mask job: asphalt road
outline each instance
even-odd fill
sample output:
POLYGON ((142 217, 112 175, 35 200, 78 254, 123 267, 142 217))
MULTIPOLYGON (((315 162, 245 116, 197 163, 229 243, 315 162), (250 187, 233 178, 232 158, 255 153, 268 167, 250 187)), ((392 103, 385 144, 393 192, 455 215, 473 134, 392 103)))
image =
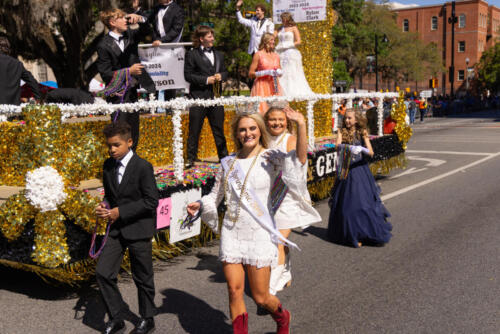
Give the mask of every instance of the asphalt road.
MULTIPOLYGON (((500 121, 500 112, 475 113, 467 118, 426 119, 424 123, 417 123, 407 153, 409 162, 407 170, 394 170, 389 176, 377 179, 382 189, 382 198, 392 215, 393 239, 384 247, 364 247, 357 249, 332 244, 324 239, 329 210, 325 200, 316 206, 325 220, 303 232, 292 233, 292 238, 303 250, 292 254, 293 285, 279 294, 283 304, 293 313, 292 333, 500 333, 500 121)), ((218 247, 214 244, 167 263, 157 262, 155 280, 157 290, 156 301, 159 313, 156 319, 157 333, 231 333, 226 288, 220 264, 217 260, 218 247)), ((0 334, 30 333, 94 333, 104 325, 104 307, 94 284, 90 284, 76 290, 48 286, 35 276, 0 267, 0 334)), ((246 296, 251 333, 272 333, 276 327, 269 316, 257 315, 256 305, 246 296)), ((125 277, 120 284, 121 290, 132 311, 137 313, 136 289, 130 278, 125 277)), ((127 330, 134 327, 127 321, 127 330)))

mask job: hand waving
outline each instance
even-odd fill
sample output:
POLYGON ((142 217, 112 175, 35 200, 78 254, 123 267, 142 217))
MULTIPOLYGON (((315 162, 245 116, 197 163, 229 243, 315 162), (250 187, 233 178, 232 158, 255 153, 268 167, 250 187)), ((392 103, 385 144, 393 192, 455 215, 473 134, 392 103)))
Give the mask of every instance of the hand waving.
POLYGON ((288 106, 283 109, 285 112, 289 120, 293 121, 298 123, 305 122, 304 116, 299 112, 295 110, 294 110, 288 106))

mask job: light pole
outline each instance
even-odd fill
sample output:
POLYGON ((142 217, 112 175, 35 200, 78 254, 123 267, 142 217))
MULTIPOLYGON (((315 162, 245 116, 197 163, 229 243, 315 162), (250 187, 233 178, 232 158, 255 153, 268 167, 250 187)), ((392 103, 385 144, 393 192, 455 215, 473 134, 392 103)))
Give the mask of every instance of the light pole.
MULTIPOLYGON (((376 87, 375 91, 378 92, 378 86, 379 88, 378 82, 379 84, 378 71, 378 36, 379 35, 375 34, 375 69, 376 83, 376 87)), ((383 43, 387 43, 388 41, 386 34, 384 34, 382 40, 383 43)))
POLYGON ((452 8, 451 15, 448 19, 448 23, 452 24, 451 25, 451 65, 449 69, 449 77, 451 92, 451 96, 455 95, 454 94, 454 85, 455 69, 454 65, 455 43, 455 24, 458 22, 455 10, 455 1, 452 1, 452 8))
POLYGON ((466 76, 466 93, 468 93, 469 89, 469 63, 470 59, 468 57, 465 59, 466 65, 466 72, 465 70, 466 76))

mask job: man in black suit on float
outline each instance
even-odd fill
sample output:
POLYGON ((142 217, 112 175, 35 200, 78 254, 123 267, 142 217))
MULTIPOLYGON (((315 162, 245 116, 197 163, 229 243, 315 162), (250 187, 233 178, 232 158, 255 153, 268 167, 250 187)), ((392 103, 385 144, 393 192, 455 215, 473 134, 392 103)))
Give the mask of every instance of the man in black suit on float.
POLYGON ((10 42, 4 37, 0 37, 0 72, 2 75, 0 82, 0 104, 21 105, 21 90, 20 83, 21 79, 27 83, 31 89, 36 100, 40 100, 41 96, 39 89, 38 83, 31 73, 25 69, 24 65, 18 60, 10 56, 10 42))
MULTIPOLYGON (((174 0, 158 0, 157 4, 149 14, 140 9, 138 0, 134 0, 132 5, 136 13, 145 17, 148 23, 152 24, 152 32, 153 46, 158 46, 162 43, 176 43, 180 41, 184 25, 184 11, 174 0)), ((175 89, 165 90, 165 100, 169 100, 175 98, 175 89)))
MULTIPOLYGON (((184 74, 186 81, 190 83, 190 97, 197 99, 214 99, 214 93, 220 95, 222 82, 227 79, 228 73, 224 64, 224 57, 222 53, 213 49, 214 39, 214 32, 212 28, 202 25, 197 27, 193 34, 193 48, 186 53, 185 59, 184 74)), ((208 118, 213 134, 219 159, 221 159, 228 155, 223 125, 224 123, 224 106, 202 107, 196 106, 189 109, 189 133, 187 147, 187 160, 186 167, 190 167, 197 158, 199 136, 202 128, 205 116, 208 118)))
POLYGON ((97 216, 111 223, 108 239, 98 260, 96 268, 96 279, 107 308, 109 320, 106 324, 104 333, 109 334, 123 332, 125 326, 124 319, 129 309, 127 305, 123 300, 117 285, 117 277, 125 251, 128 247, 133 280, 138 290, 138 302, 141 319, 131 334, 144 334, 151 333, 155 326, 153 318, 155 314, 154 296, 155 292, 152 261, 152 245, 151 240, 155 232, 156 211, 159 195, 151 164, 134 153, 131 149, 133 143, 131 137, 129 124, 122 122, 116 122, 108 125, 103 131, 105 135, 110 157, 104 162, 103 171, 104 200, 96 209, 97 216))
MULTIPOLYGON (((144 68, 140 61, 138 54, 138 45, 143 35, 147 34, 147 25, 142 22, 142 17, 135 14, 126 15, 122 10, 116 8, 101 12, 100 19, 109 30, 109 33, 102 38, 97 47, 98 58, 96 64, 99 73, 107 86, 112 80, 114 74, 119 70, 129 69, 132 79, 128 86, 130 86, 123 97, 115 95, 107 98, 107 101, 113 103, 128 103, 137 101, 137 88, 139 85, 146 89, 149 93, 154 93, 155 89, 154 82, 144 68), (134 23, 139 23, 139 29, 131 30, 128 25, 134 23)), ((111 116, 112 120, 127 122, 131 127, 133 143, 132 150, 136 150, 139 138, 139 111, 131 113, 123 112, 113 113, 111 116)))

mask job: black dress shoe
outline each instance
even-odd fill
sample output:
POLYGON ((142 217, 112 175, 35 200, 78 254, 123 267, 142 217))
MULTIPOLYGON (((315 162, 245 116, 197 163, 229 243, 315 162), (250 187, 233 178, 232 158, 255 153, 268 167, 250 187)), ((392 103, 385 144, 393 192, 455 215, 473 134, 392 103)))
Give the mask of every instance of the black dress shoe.
POLYGON ((105 330, 101 333, 106 334, 113 334, 124 333, 125 325, 125 324, 123 320, 117 320, 111 319, 113 320, 108 321, 105 326, 105 330))
POLYGON ((189 169, 193 166, 193 162, 190 160, 186 160, 184 163, 184 169, 189 169))
POLYGON ((148 334, 153 333, 155 329, 155 325, 154 320, 153 318, 142 318, 139 323, 130 333, 131 334, 148 334))

